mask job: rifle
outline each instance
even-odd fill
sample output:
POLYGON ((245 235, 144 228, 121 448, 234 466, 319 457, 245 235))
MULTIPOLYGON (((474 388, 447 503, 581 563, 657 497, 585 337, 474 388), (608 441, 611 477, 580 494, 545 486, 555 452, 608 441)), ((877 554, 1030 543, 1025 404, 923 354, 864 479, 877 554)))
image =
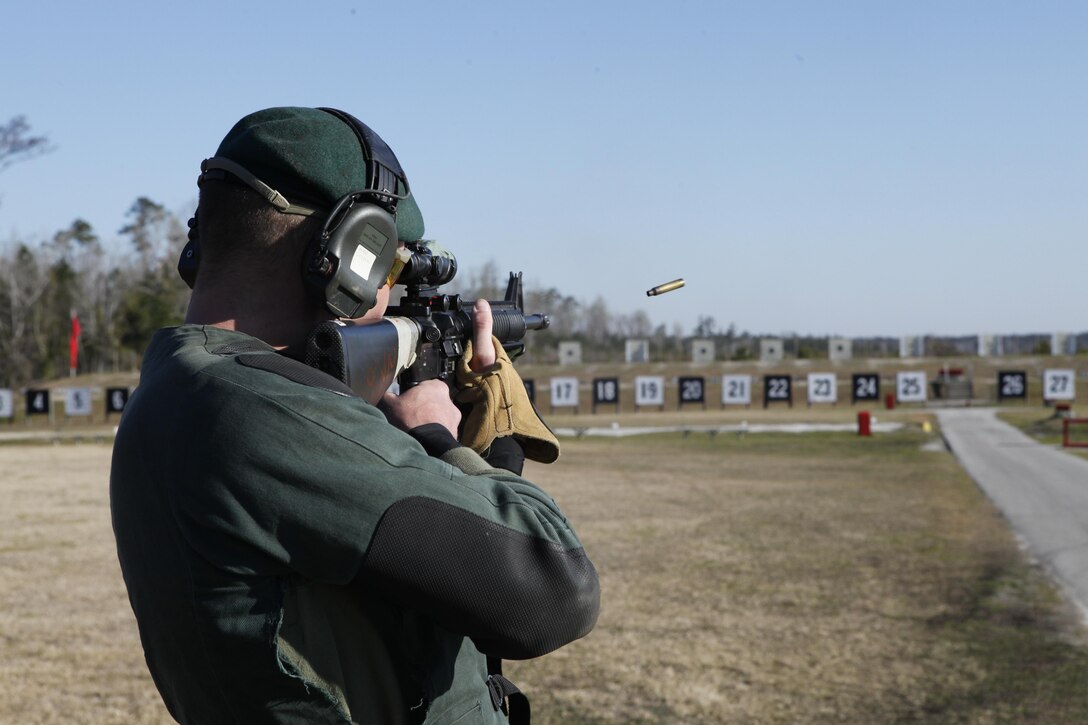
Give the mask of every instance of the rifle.
MULTIPOLYGON (((367 402, 375 405, 396 379, 402 391, 428 379, 440 379, 452 385, 456 366, 474 329, 473 300, 463 300, 459 294, 440 294, 438 287, 453 279, 457 270, 456 257, 432 241, 421 241, 404 245, 411 253, 396 282, 407 288, 398 305, 389 307, 385 317, 373 324, 359 325, 339 320, 324 321, 312 330, 303 350, 303 362, 344 382, 367 402)), ((524 314, 522 274, 511 272, 503 300, 490 301, 494 321, 493 332, 512 361, 524 351, 526 331, 546 329, 551 322, 546 314, 524 314)))

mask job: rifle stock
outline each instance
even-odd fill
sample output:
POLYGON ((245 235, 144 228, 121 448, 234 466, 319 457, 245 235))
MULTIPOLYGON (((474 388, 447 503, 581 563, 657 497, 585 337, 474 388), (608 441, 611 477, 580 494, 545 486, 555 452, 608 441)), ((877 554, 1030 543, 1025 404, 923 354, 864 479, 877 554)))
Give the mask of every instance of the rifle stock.
MULTIPOLYGON (((452 384, 456 366, 474 329, 473 301, 464 301, 457 295, 438 294, 436 286, 408 285, 408 292, 397 306, 391 307, 388 316, 373 324, 359 325, 336 320, 327 321, 314 328, 306 342, 303 355, 304 362, 339 379, 369 403, 375 404, 396 380, 402 390, 429 379, 440 379, 452 384)), ((549 318, 543 314, 526 315, 523 310, 521 274, 511 273, 504 300, 490 301, 494 323, 493 333, 513 360, 525 350, 524 336, 528 330, 543 329, 549 325, 549 318)))

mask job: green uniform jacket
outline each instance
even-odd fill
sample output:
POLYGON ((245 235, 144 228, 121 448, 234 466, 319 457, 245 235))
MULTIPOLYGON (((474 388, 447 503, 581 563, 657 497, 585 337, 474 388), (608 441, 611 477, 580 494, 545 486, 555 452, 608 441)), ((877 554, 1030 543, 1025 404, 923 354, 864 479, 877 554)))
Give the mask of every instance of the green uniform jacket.
POLYGON ((253 337, 209 327, 184 326, 158 331, 146 353, 141 380, 123 415, 114 449, 110 494, 119 558, 151 674, 172 716, 184 723, 492 723, 506 720, 492 705, 486 683, 486 656, 513 659, 537 657, 589 633, 600 607, 597 576, 576 535, 554 501, 537 486, 509 472, 493 469, 468 448, 456 448, 437 459, 331 377, 281 356, 253 337))

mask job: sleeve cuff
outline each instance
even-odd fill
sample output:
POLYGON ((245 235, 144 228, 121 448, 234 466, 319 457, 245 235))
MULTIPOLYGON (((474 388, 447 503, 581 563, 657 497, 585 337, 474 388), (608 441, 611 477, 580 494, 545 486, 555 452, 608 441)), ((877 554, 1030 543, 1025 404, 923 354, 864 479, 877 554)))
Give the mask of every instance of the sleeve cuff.
POLYGON ((456 439, 444 426, 438 423, 429 423, 410 429, 408 433, 419 442, 430 456, 440 458, 451 450, 460 447, 460 443, 456 439))

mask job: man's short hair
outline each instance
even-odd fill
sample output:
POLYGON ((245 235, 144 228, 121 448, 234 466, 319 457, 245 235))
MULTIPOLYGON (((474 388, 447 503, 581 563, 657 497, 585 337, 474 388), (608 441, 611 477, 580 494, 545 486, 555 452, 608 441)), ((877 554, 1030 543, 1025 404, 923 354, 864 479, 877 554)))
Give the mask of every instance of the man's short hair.
POLYGON ((249 265, 259 268, 278 268, 282 265, 294 265, 301 273, 303 253, 308 242, 321 230, 322 217, 281 214, 258 192, 238 182, 225 180, 208 180, 201 185, 197 221, 201 252, 201 274, 215 274, 244 271, 239 265, 249 265))

